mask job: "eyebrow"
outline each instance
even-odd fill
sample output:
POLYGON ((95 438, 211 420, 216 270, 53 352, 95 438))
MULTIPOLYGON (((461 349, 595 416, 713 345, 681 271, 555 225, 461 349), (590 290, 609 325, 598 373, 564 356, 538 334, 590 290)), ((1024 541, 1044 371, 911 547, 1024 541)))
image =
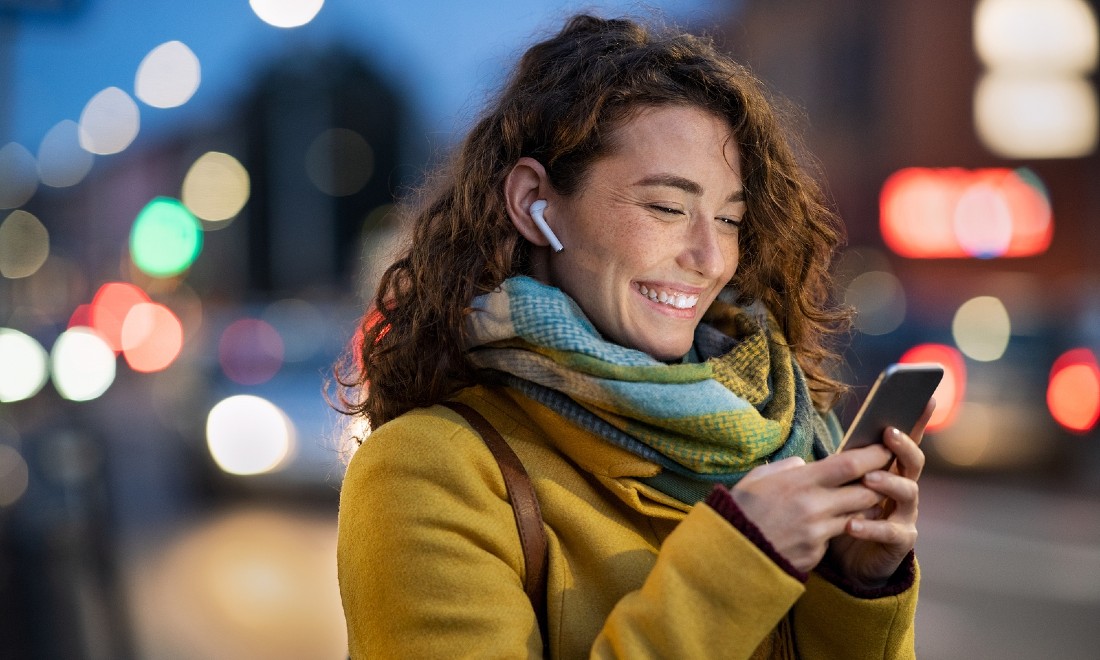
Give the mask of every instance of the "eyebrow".
MULTIPOLYGON (((698 196, 703 194, 703 189, 698 183, 686 178, 670 174, 657 174, 643 178, 633 185, 643 187, 670 187, 679 189, 690 194, 698 196)), ((731 194, 726 201, 731 203, 746 201, 743 187, 731 194)))

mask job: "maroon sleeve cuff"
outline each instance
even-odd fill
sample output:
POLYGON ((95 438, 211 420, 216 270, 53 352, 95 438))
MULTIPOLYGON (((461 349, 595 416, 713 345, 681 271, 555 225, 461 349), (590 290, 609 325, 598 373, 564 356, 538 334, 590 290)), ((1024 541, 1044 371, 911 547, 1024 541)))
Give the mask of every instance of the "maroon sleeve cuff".
POLYGON ((864 587, 835 571, 828 561, 823 561, 816 567, 815 571, 829 582, 851 595, 858 598, 869 599, 879 598, 901 594, 911 588, 916 578, 914 550, 910 550, 897 569, 884 585, 877 587, 864 587))
POLYGON ((776 564, 792 577, 804 583, 810 578, 808 574, 797 569, 775 549, 756 525, 746 517, 727 488, 717 484, 712 490, 704 502, 727 520, 743 535, 747 538, 771 559, 776 564))

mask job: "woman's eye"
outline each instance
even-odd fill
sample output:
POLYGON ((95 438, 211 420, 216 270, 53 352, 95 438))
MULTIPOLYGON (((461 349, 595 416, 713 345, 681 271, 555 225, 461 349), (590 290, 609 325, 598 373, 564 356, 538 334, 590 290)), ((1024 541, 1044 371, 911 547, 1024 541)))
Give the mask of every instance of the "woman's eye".
POLYGON ((722 216, 715 218, 719 221, 721 230, 731 233, 737 232, 741 226, 742 222, 741 218, 733 217, 723 217, 722 216))
POLYGON ((650 206, 650 208, 658 212, 666 214, 683 215, 683 211, 678 209, 656 204, 650 206))

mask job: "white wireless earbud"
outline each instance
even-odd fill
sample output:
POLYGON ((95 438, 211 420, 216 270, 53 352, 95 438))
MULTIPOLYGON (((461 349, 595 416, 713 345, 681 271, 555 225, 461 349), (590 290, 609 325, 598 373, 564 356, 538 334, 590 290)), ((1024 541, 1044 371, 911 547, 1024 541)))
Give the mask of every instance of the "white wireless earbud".
POLYGON ((546 222, 543 216, 543 212, 547 206, 547 201, 542 199, 534 201, 530 207, 531 215, 537 227, 544 236, 549 242, 554 252, 562 252, 563 246, 546 222))

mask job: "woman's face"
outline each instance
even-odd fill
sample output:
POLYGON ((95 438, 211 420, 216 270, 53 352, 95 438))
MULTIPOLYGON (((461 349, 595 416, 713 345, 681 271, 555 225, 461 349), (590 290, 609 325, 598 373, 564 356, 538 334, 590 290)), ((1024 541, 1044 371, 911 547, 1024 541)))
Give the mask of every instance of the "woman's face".
POLYGON ((549 254, 540 275, 572 296, 605 338, 667 361, 680 359, 691 347, 695 330, 705 310, 734 275, 738 262, 738 226, 746 211, 738 148, 725 119, 697 107, 661 106, 645 109, 617 129, 611 140, 612 151, 592 165, 579 191, 571 196, 551 198, 545 215, 566 248, 561 253, 549 254))

